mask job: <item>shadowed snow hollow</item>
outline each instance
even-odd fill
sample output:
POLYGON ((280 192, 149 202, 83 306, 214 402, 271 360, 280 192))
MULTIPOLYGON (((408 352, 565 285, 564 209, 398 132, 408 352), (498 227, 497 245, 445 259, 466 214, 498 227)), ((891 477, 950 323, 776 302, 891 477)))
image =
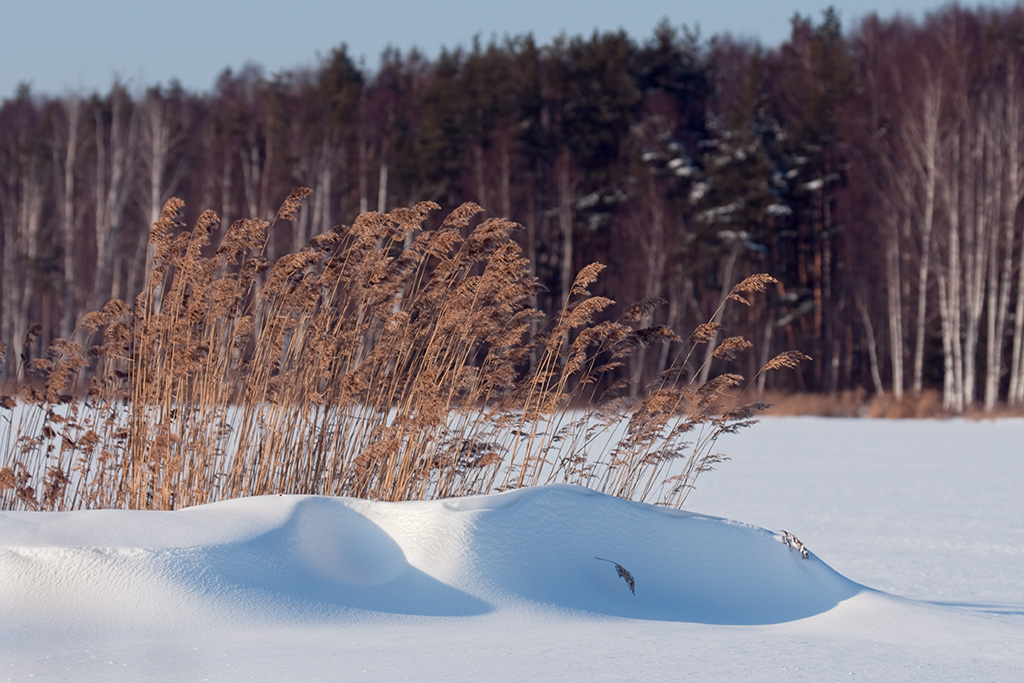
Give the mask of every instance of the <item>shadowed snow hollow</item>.
POLYGON ((16 621, 33 622, 49 600, 69 620, 77 615, 123 621, 124 595, 129 592, 132 614, 168 618, 262 615, 272 612, 290 618, 322 620, 373 612, 464 617, 500 610, 576 610, 619 617, 724 624, 767 624, 794 620, 821 613, 863 590, 811 555, 807 560, 771 532, 752 526, 625 501, 576 487, 554 486, 444 501, 380 503, 351 499, 293 496, 243 499, 172 512, 0 513, 0 573, 6 586, 0 597, 0 610, 16 621), (616 563, 635 580, 635 595, 617 570, 616 563))

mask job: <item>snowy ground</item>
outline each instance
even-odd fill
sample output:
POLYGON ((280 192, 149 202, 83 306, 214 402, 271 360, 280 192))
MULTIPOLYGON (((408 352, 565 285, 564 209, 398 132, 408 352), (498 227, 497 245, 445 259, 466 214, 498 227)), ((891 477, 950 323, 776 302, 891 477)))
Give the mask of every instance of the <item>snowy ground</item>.
POLYGON ((699 481, 684 514, 630 503, 574 488, 555 487, 445 502, 382 504, 320 498, 272 497, 233 501, 176 512, 0 513, 0 679, 19 680, 579 680, 809 680, 1016 681, 1024 675, 1024 507, 1018 491, 1024 474, 1024 422, 913 422, 772 418, 720 445, 734 459, 699 481), (781 541, 782 528, 798 536, 812 552, 808 560, 781 541), (617 562, 635 581, 635 596, 615 566, 617 562))

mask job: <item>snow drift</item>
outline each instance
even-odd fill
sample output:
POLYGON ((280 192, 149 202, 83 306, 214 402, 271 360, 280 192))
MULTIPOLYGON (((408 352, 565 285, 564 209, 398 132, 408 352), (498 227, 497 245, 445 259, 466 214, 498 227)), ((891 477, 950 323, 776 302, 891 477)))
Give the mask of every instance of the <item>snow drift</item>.
POLYGON ((43 614, 124 622, 181 619, 206 611, 202 618, 264 618, 269 612, 288 619, 336 619, 368 612, 439 616, 472 616, 503 609, 575 610, 618 617, 720 624, 763 624, 789 621, 824 612, 863 589, 811 555, 807 559, 783 542, 780 534, 734 522, 630 502, 576 487, 556 486, 444 501, 387 503, 305 496, 262 497, 224 502, 173 512, 101 511, 44 514, 0 513, 0 572, 7 587, 0 596, 0 611, 32 620, 43 614), (635 580, 635 595, 617 571, 616 563, 635 580))

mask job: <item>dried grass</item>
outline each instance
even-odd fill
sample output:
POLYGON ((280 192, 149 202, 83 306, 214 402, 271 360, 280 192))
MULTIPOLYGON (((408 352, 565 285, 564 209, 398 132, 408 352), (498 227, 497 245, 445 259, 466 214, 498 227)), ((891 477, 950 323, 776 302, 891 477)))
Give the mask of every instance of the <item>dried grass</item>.
MULTIPOLYGON (((85 344, 60 340, 30 366, 16 397, 0 396, 0 508, 65 510, 91 508, 168 509, 251 495, 282 493, 348 495, 380 500, 440 498, 555 482, 576 483, 624 497, 681 506, 697 477, 726 458, 714 450, 719 436, 751 424, 762 403, 735 404, 742 378, 727 373, 698 386, 688 362, 695 347, 713 340, 721 325, 701 324, 687 343, 664 326, 639 327, 660 301, 638 301, 616 322, 605 317, 614 302, 589 292, 603 266, 588 265, 577 277, 561 311, 546 325, 528 303, 540 287, 513 236, 520 227, 502 218, 479 221, 480 207, 468 203, 449 214, 435 230, 423 226, 439 207, 428 202, 386 214, 370 213, 313 238, 305 248, 269 263, 264 254, 270 223, 254 219, 234 222, 213 246, 219 218, 207 210, 190 230, 179 221, 183 202, 172 198, 151 230, 147 286, 131 303, 117 300, 82 318, 78 336, 85 344), (612 376, 635 349, 655 343, 677 344, 677 362, 632 402, 612 376)), ((293 220, 310 191, 301 187, 286 198, 274 221, 293 220)), ((774 280, 764 275, 743 280, 728 296, 739 300, 774 280)), ((729 359, 750 345, 734 336, 717 346, 713 355, 729 359)), ((802 357, 783 354, 764 369, 788 367, 802 357)))

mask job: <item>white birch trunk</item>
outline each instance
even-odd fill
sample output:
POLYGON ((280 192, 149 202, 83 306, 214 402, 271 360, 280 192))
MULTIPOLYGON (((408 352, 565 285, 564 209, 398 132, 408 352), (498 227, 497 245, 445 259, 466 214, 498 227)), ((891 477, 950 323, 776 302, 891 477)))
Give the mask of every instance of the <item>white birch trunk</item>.
POLYGON ((75 210, 76 172, 79 150, 81 146, 82 102, 80 98, 72 96, 64 100, 64 126, 60 132, 63 144, 54 148, 55 155, 54 168, 59 169, 58 206, 58 218, 62 249, 62 315, 59 335, 70 340, 75 328, 80 304, 75 295, 78 285, 75 260, 77 253, 76 237, 80 220, 75 210))
POLYGON ((897 399, 902 398, 904 386, 903 349, 904 332, 903 327, 903 315, 900 237, 897 220, 891 219, 886 248, 886 287, 889 334, 889 352, 892 371, 892 393, 897 399))
POLYGON ((98 310, 111 298, 120 295, 120 284, 118 268, 121 253, 119 242, 123 225, 123 214, 131 187, 130 165, 135 153, 136 124, 135 117, 127 109, 128 98, 126 93, 113 92, 111 96, 112 116, 109 131, 109 139, 100 112, 96 112, 95 144, 97 149, 94 193, 96 205, 94 230, 97 255, 97 264, 93 289, 92 306, 98 310))

